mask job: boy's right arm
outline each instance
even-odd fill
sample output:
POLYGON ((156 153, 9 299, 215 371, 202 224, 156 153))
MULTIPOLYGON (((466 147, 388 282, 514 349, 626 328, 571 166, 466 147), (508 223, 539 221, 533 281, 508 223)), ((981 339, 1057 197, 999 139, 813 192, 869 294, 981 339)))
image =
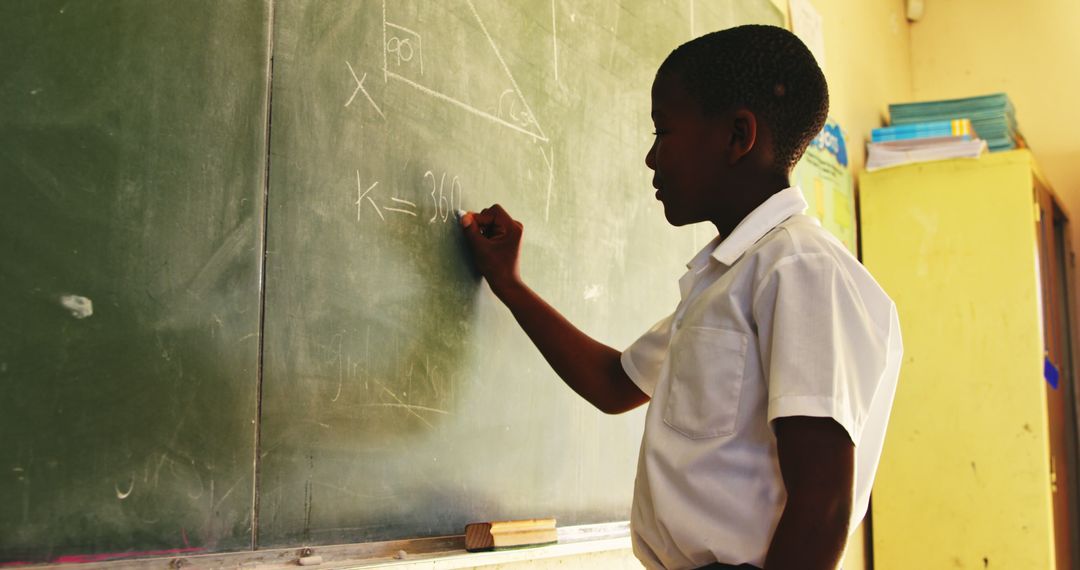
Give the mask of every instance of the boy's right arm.
POLYGON ((478 213, 467 213, 462 216, 461 222, 478 268, 496 295, 510 310, 520 325, 558 375, 576 392, 603 412, 613 414, 625 412, 648 401, 649 397, 638 388, 625 372, 620 361, 620 352, 593 339, 578 329, 522 282, 518 273, 518 256, 523 227, 497 204, 478 213))

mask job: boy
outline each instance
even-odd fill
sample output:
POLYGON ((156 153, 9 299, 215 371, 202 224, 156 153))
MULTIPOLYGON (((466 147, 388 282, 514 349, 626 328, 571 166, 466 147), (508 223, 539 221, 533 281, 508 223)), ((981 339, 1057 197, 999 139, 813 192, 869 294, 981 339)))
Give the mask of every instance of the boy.
POLYGON ((683 297, 676 309, 621 354, 581 333, 523 283, 516 270, 522 226, 497 205, 461 219, 479 270, 561 378, 575 391, 606 413, 621 413, 648 402, 631 518, 634 553, 647 568, 709 568, 822 569, 838 567, 849 534, 865 514, 894 393, 902 349, 895 306, 861 265, 812 218, 800 214, 807 206, 798 187, 788 187, 789 172, 823 124, 829 107, 826 81, 807 48, 786 29, 764 26, 745 26, 708 34, 678 47, 661 65, 652 88, 652 114, 657 134, 646 158, 667 220, 675 227, 709 220, 719 235, 688 264, 689 271, 678 281, 683 297))

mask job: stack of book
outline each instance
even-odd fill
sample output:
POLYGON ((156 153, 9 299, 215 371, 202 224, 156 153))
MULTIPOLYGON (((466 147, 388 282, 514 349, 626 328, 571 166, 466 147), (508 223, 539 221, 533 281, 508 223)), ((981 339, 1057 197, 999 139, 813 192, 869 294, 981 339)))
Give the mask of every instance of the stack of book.
POLYGON ((920 162, 957 158, 977 158, 987 150, 987 142, 977 137, 971 119, 956 119, 902 124, 872 130, 872 138, 868 146, 867 170, 872 171, 891 166, 920 162))
POLYGON ((1005 92, 968 98, 889 105, 892 126, 900 126, 937 121, 945 121, 963 117, 970 119, 972 126, 981 138, 987 141, 990 151, 995 152, 1017 148, 1020 138, 1013 104, 1005 92))

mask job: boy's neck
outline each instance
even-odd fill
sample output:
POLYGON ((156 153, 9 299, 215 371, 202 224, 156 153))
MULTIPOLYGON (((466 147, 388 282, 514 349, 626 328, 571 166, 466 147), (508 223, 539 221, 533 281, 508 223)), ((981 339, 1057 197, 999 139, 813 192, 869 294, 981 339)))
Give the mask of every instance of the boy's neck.
POLYGON ((712 221, 722 238, 726 238, 742 220, 776 193, 790 187, 790 182, 787 174, 773 173, 775 174, 766 174, 746 180, 736 184, 735 195, 745 198, 725 212, 723 216, 712 221))

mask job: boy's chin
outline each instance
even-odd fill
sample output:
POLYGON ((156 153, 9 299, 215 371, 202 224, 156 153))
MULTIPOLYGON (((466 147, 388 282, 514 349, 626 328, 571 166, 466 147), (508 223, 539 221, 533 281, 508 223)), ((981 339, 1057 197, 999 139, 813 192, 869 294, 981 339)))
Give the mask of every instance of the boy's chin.
POLYGON ((682 215, 678 212, 673 211, 665 206, 664 215, 669 224, 675 227, 680 227, 697 223, 703 220, 701 220, 691 216, 682 215))

